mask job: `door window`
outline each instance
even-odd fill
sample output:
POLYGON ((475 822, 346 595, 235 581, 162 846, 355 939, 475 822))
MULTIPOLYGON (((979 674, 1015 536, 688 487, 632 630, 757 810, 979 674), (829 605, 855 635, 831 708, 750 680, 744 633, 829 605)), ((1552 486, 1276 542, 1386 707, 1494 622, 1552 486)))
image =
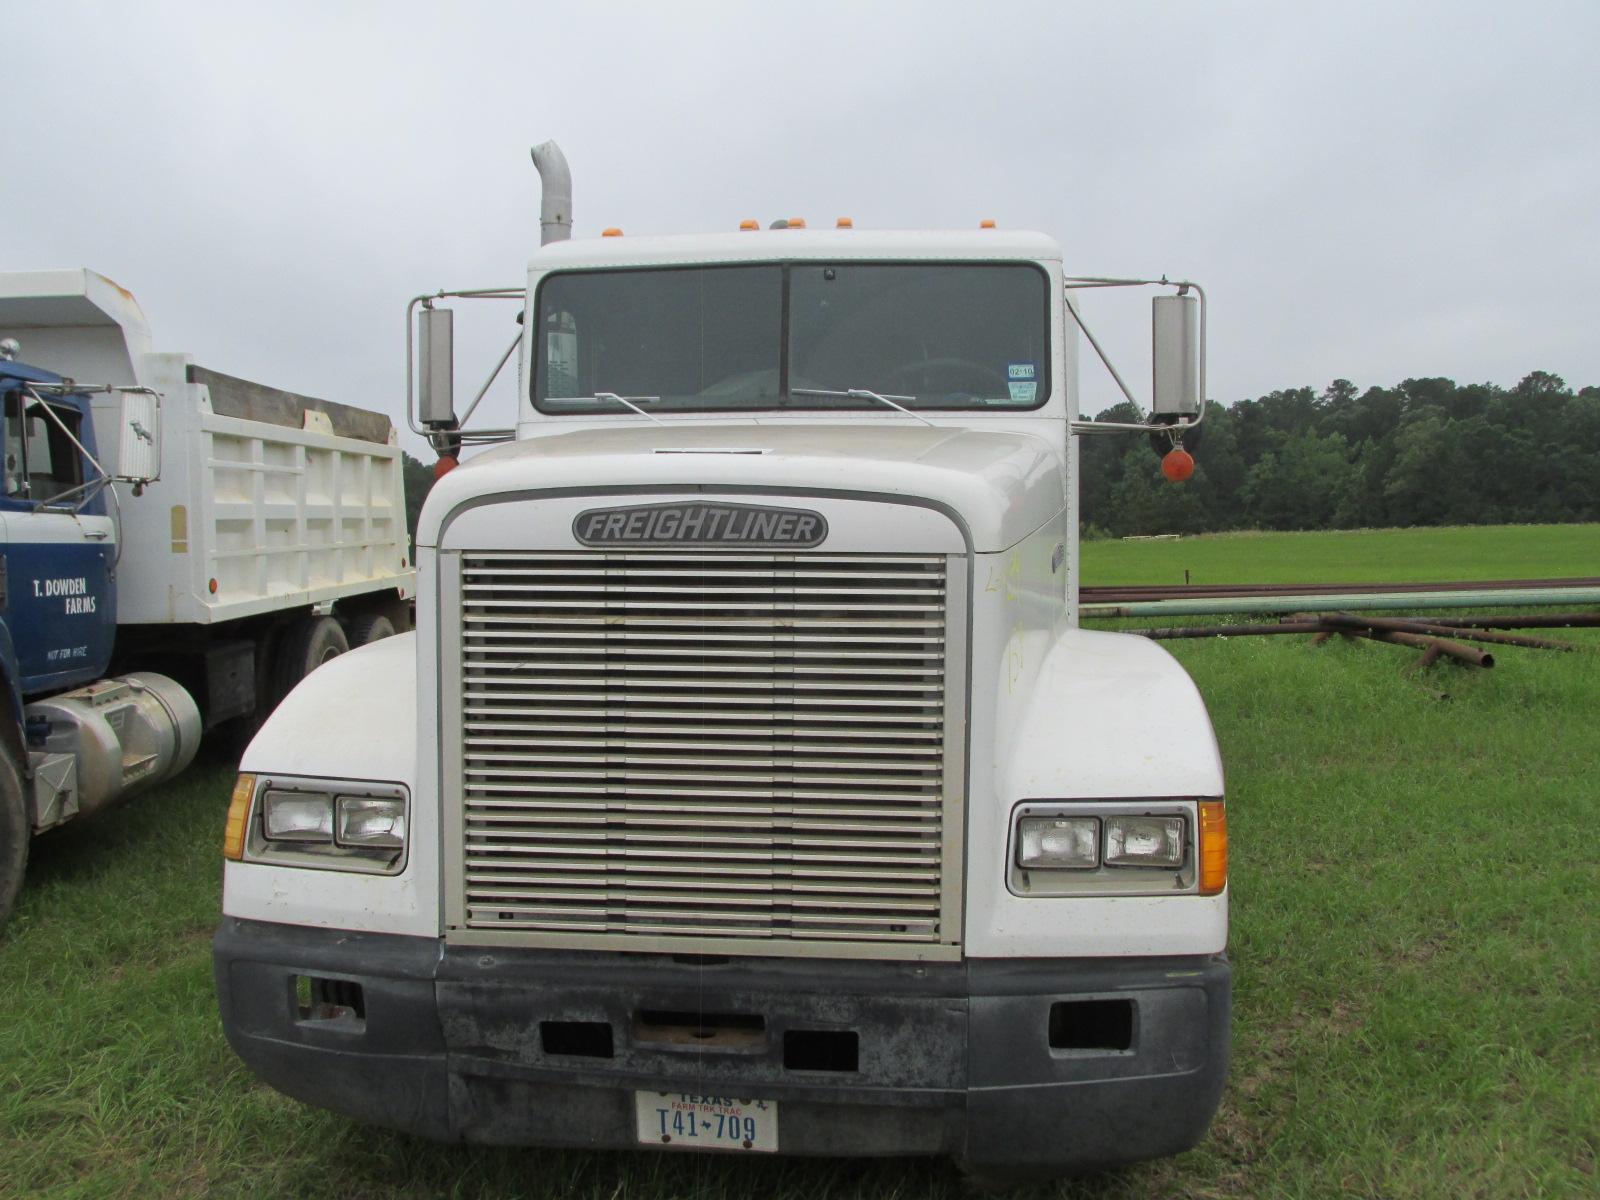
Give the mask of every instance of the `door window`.
POLYGON ((52 405, 49 412, 59 419, 59 424, 43 411, 43 402, 28 401, 18 392, 13 391, 5 399, 4 460, 4 489, 6 497, 42 503, 77 489, 83 481, 82 462, 72 439, 77 437, 81 415, 76 410, 52 405))

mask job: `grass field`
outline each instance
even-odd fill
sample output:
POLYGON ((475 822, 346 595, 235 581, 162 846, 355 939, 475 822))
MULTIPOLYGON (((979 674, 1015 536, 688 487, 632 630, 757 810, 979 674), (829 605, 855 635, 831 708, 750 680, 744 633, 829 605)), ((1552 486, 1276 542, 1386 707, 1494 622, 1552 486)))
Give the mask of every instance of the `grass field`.
MULTIPOLYGON (((1228 766, 1233 861, 1234 1061, 1222 1110, 1206 1142, 1185 1156, 1059 1187, 1069 1197, 1576 1197, 1596 1194, 1600 1130, 1600 861, 1594 833, 1600 774, 1600 629, 1571 634, 1589 653, 1562 655, 1506 648, 1489 673, 1435 666, 1424 685, 1397 673, 1414 652, 1376 644, 1282 638, 1170 643, 1205 692, 1228 766)), ((232 776, 216 763, 99 820, 36 843, 32 878, 0 950, 0 1195, 406 1197, 815 1198, 960 1196, 961 1184, 948 1165, 926 1161, 876 1163, 491 1150, 427 1145, 302 1107, 257 1084, 225 1047, 216 1019, 207 942, 218 913, 220 827, 232 776)))
POLYGON ((1600 524, 1557 526, 1454 527, 1282 534, 1248 532, 1197 536, 1174 540, 1099 541, 1082 544, 1081 577, 1086 585, 1139 585, 1336 582, 1427 582, 1484 579, 1600 577, 1600 524))

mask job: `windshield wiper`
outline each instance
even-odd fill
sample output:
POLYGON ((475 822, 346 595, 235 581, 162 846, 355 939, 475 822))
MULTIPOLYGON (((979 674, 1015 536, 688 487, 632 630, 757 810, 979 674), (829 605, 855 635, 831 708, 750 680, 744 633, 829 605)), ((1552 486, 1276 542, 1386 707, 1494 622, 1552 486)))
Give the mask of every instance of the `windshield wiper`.
POLYGON ((895 401, 901 400, 914 402, 918 397, 907 395, 889 396, 865 389, 854 388, 841 391, 836 390, 801 388, 792 388, 789 393, 793 395, 862 399, 870 399, 913 418, 930 427, 934 427, 935 423, 895 401))
POLYGON ((637 402, 660 402, 660 396, 645 396, 625 397, 612 392, 597 392, 590 396, 581 399, 605 400, 614 401, 621 404, 635 413, 659 425, 667 424, 644 409, 639 407, 637 402))

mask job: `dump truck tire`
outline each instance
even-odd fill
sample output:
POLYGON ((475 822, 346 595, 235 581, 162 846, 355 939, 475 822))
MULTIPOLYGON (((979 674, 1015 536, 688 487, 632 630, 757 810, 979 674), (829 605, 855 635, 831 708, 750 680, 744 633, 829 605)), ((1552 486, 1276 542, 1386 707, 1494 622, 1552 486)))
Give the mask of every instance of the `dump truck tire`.
POLYGON ((0 746, 0 929, 9 921, 26 870, 31 834, 31 828, 22 776, 10 750, 0 746))
POLYGON ((381 613, 370 612, 357 615, 349 621, 346 632, 349 644, 352 648, 362 646, 374 641, 395 635, 396 627, 389 617, 381 613))
POLYGON ((337 621, 331 617, 306 616, 297 621, 282 638, 277 655, 277 697, 280 702, 302 679, 331 658, 347 652, 350 646, 343 630, 337 621))

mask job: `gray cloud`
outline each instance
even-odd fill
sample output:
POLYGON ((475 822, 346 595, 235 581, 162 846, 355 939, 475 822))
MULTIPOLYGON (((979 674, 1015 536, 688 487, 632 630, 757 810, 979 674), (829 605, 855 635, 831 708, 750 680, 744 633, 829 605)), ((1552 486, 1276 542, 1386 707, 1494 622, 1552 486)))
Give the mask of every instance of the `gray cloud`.
MULTIPOLYGON (((537 238, 537 184, 526 146, 554 136, 573 161, 579 236, 616 224, 633 234, 728 229, 744 218, 852 216, 859 226, 969 227, 982 217, 1054 233, 1075 270, 1192 275, 1214 296, 1210 392, 1225 401, 1344 375, 1363 385, 1428 374, 1509 384, 1535 367, 1580 384, 1600 382, 1600 346, 1589 280, 1600 266, 1600 159, 1590 53, 1600 34, 1600 9, 1591 4, 1245 5, 817 4, 794 5, 318 5, 5 6, 8 181, 0 269, 85 265, 109 274, 140 296, 162 349, 187 350, 213 368, 399 413, 402 391, 402 312, 407 297, 435 287, 517 283, 537 238)), ((1137 377, 1148 337, 1142 303, 1093 298, 1088 309, 1121 363, 1137 377)), ((463 324, 458 387, 473 389, 511 333, 508 311, 463 324)), ((1092 412, 1115 398, 1109 382, 1085 366, 1085 407, 1092 412)))

